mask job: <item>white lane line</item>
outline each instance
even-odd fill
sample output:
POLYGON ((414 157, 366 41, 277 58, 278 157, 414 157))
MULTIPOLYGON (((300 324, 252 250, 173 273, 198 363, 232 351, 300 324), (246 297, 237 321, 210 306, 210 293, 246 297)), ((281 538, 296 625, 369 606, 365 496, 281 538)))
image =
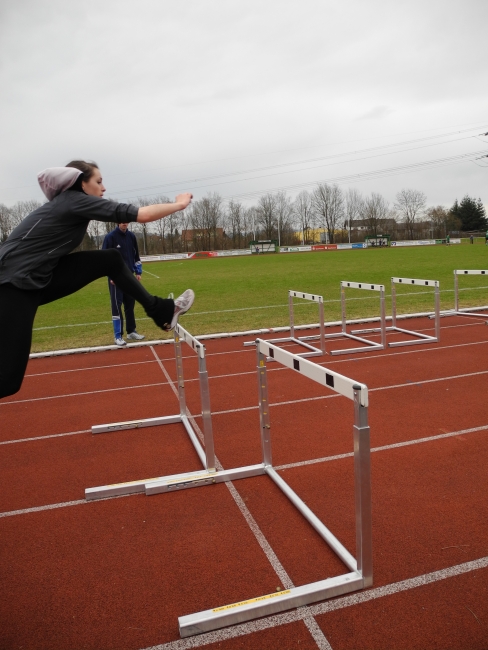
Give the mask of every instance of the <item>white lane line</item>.
MULTIPOLYGON (((226 486, 254 536, 267 558, 284 588, 289 589, 293 588, 294 584, 258 525, 235 486, 232 482, 224 482, 226 486)), ((333 650, 322 631, 313 617, 307 612, 303 618, 304 623, 318 646, 319 650, 333 650)), ((151 346, 151 350, 159 363, 160 367, 171 386, 175 395, 178 395, 178 391, 174 383, 171 379, 163 364, 159 359, 154 349, 151 346)), ((186 410, 193 427, 203 445, 204 437, 202 432, 188 408, 186 410)), ((220 472, 224 469, 218 458, 215 455, 215 461, 216 467, 220 472)))
POLYGON ((0 406, 5 406, 13 404, 26 403, 48 400, 58 399, 71 397, 75 397, 98 394, 102 393, 113 392, 158 386, 166 385, 168 382, 158 382, 156 383, 128 386, 118 388, 104 389, 93 391, 81 392, 77 393, 48 396, 37 398, 33 398, 21 400, 4 401, 0 402, 0 406))
POLYGON ((307 606, 296 610, 224 629, 200 635, 145 648, 145 650, 186 650, 224 641, 303 620, 307 615, 318 616, 380 598, 390 596, 478 570, 488 568, 488 556, 479 559, 388 585, 372 589, 311 606, 307 606))
POLYGON ((73 506, 84 505, 91 502, 83 500, 79 500, 59 503, 55 504, 51 504, 43 506, 29 508, 6 512, 0 513, 0 518, 27 514, 60 508, 68 507, 73 506))
POLYGON ((55 434, 47 435, 43 436, 26 438, 14 440, 4 441, 0 442, 0 445, 4 445, 35 441, 61 437, 77 435, 85 433, 91 433, 91 429, 55 434))
MULTIPOLYGON (((414 354, 417 352, 435 352, 439 350, 451 350, 457 348, 461 348, 468 347, 472 345, 484 345, 488 344, 488 340, 484 341, 474 341, 470 343, 457 343, 453 345, 445 345, 437 347, 419 347, 412 349, 395 352, 389 352, 385 354, 369 354, 357 357, 353 359, 338 359, 316 362, 320 365, 333 365, 339 363, 347 363, 353 361, 367 361, 371 359, 385 358, 398 356, 406 354, 414 354)), ((53 375, 65 372, 78 372, 81 370, 96 370, 99 368, 112 368, 135 365, 146 363, 154 363, 154 361, 137 361, 135 362, 121 363, 104 366, 95 366, 88 368, 78 368, 70 370, 60 370, 49 372, 38 373, 30 375, 26 375, 26 377, 35 377, 43 375, 53 375)), ((216 357, 231 354, 240 354, 254 352, 254 348, 248 347, 241 350, 229 350, 225 352, 207 352, 205 357, 216 357)), ((194 358, 190 355, 183 355, 183 359, 194 358)), ((164 361, 174 361, 174 357, 169 357, 164 361)), ((465 324, 459 327, 466 327, 465 324)))
MULTIPOLYGON (((168 374, 168 382, 161 382, 123 387, 76 393, 57 395, 21 400, 4 401, 0 402, 0 406, 5 406, 11 404, 23 403, 82 396, 116 391, 131 390, 135 389, 166 385, 171 381, 168 374)), ((445 381, 488 374, 488 370, 425 380, 413 381, 405 383, 373 388, 369 388, 369 392, 380 391, 445 381)), ((303 399, 283 402, 270 403, 271 406, 286 405, 309 400, 303 399)), ((249 410, 250 406, 239 409, 222 411, 213 413, 217 414, 237 412, 243 410, 249 410)), ((251 372, 220 376, 220 378, 225 378, 231 376, 240 376, 255 373, 251 372)), ((309 399, 325 399, 338 396, 336 395, 322 396, 309 399)), ((289 370, 286 368, 275 368, 270 371, 289 370)), ((197 379, 190 379, 184 381, 197 381, 197 379)))
MULTIPOLYGON (((371 453, 377 452, 419 444, 482 431, 488 430, 488 425, 485 425, 432 436, 376 447, 371 449, 371 453)), ((281 465, 274 467, 277 471, 327 462, 353 457, 353 452, 347 452, 347 453, 281 465)), ((85 500, 54 504, 21 510, 0 513, 0 517, 10 516, 74 505, 85 504, 85 500)), ((55 434, 44 438, 53 438, 59 436, 90 432, 91 430, 75 432, 64 434, 55 434)), ((12 444, 17 442, 30 441, 35 441, 42 438, 31 438, 23 440, 4 442, 0 444, 12 444)), ((201 431, 191 415, 193 425, 200 437, 201 431)))
POLYGON ((53 375, 67 373, 71 373, 85 371, 105 369, 109 369, 119 367, 125 367, 135 365, 151 364, 156 363, 152 360, 148 361, 130 362, 123 364, 112 364, 100 366, 86 367, 47 372, 39 373, 26 374, 25 378, 29 377, 33 377, 53 375))
MULTIPOLYGON (((377 452, 419 444, 427 442, 435 441, 466 434, 488 430, 488 424, 482 426, 431 436, 418 439, 385 445, 378 447, 371 448, 371 453, 377 452)), ((342 459, 354 456, 354 452, 349 452, 332 456, 287 464, 275 467, 275 470, 280 470, 293 468, 342 459)))

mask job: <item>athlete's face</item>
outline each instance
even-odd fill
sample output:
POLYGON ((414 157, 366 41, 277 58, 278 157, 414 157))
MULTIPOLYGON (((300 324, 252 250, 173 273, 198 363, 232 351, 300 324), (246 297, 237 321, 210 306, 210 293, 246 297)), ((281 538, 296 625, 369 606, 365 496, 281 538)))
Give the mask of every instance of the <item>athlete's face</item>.
POLYGON ((93 196, 102 197, 105 191, 105 188, 102 181, 102 177, 99 169, 95 168, 93 174, 88 182, 82 182, 82 188, 85 193, 93 196))

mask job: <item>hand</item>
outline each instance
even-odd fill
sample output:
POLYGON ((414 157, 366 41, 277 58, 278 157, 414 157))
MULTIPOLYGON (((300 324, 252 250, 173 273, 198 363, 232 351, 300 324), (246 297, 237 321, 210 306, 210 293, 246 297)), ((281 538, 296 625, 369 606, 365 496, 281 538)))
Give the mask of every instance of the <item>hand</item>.
POLYGON ((141 280, 141 275, 137 275, 135 276, 138 281, 140 282, 141 280))
POLYGON ((111 280, 110 279, 110 284, 113 285, 115 285, 115 283, 111 280))
POLYGON ((182 205, 182 209, 185 209, 190 203, 193 197, 194 196, 190 193, 183 193, 176 196, 176 203, 180 203, 182 205))

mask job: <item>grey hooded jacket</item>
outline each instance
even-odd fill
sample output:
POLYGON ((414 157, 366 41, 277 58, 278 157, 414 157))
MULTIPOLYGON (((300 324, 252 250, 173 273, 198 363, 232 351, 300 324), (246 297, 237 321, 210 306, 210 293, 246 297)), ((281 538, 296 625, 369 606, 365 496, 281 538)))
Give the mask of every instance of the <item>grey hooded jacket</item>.
MULTIPOLYGON (((0 284, 10 283, 20 289, 29 290, 41 289, 49 284, 53 271, 61 257, 73 251, 82 241, 90 221, 94 220, 106 222, 125 223, 137 221, 138 208, 131 205, 112 202, 99 197, 87 195, 82 192, 66 189, 66 173, 59 176, 62 187, 54 198, 27 216, 12 232, 8 238, 0 247, 0 284)), ((65 168, 54 168, 41 173, 46 179, 46 172, 53 172, 49 175, 51 192, 56 179, 56 170, 65 168)))

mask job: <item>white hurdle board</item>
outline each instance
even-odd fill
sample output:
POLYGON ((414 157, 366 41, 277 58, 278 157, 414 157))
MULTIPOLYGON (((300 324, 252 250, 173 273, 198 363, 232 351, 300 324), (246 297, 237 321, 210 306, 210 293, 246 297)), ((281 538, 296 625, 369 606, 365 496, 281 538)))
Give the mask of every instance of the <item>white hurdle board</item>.
MULTIPOLYGON (((391 284, 392 310, 392 325, 386 328, 387 333, 393 331, 416 337, 414 340, 406 340, 391 342, 387 343, 389 347, 393 347, 431 343, 440 341, 440 286, 438 281, 395 277, 391 277, 391 284), (396 302, 397 298, 396 289, 396 284, 414 286, 430 287, 434 288, 434 301, 435 335, 431 336, 417 331, 404 329, 397 326, 397 311, 396 302)), ((373 332, 380 332, 378 328, 353 330, 354 334, 373 332)))
POLYGON ((384 285, 372 283, 341 281, 341 297, 342 327, 341 332, 326 335, 325 338, 336 338, 345 337, 363 343, 363 347, 333 350, 329 353, 332 355, 336 355, 370 351, 371 349, 381 350, 386 348, 386 330, 385 307, 385 289, 384 285), (378 331, 381 335, 381 339, 379 343, 358 336, 352 331, 347 333, 346 322, 346 303, 345 290, 351 288, 378 292, 380 301, 380 328, 368 331, 378 331))
POLYGON ((180 634, 183 638, 237 624, 355 591, 373 585, 372 554, 371 481, 370 464, 370 432, 368 424, 368 391, 367 386, 285 350, 265 340, 257 339, 255 343, 257 350, 257 364, 261 437, 264 471, 282 491, 301 514, 344 563, 349 571, 345 574, 298 587, 221 606, 178 618, 180 634), (272 461, 271 438, 266 362, 269 358, 351 400, 354 408, 353 442, 354 454, 356 534, 356 557, 354 557, 273 468, 272 461))
MULTIPOLYGON (((323 296, 315 294, 289 290, 288 295, 290 330, 290 337, 268 339, 269 342, 274 343, 292 342, 305 348, 306 352, 296 353, 303 358, 326 355, 325 340, 325 330, 324 315, 323 296), (319 315, 319 336, 295 337, 294 308, 293 298, 297 298, 313 302, 318 303, 319 315), (320 349, 304 341, 317 338, 320 340, 320 349)), ((255 346, 255 341, 244 342, 244 346, 255 346)))
MULTIPOLYGON (((163 417, 113 423, 93 426, 92 433, 96 434, 121 430, 142 428, 174 423, 181 423, 187 432, 207 474, 211 476, 215 474, 215 458, 210 405, 208 374, 206 367, 205 346, 185 330, 181 325, 177 324, 174 331, 174 340, 177 376, 178 388, 179 414, 163 417), (197 353, 199 366, 199 377, 205 448, 201 444, 198 436, 187 414, 182 357, 181 341, 185 342, 197 353)), ((166 477, 159 477, 152 479, 146 479, 90 488, 85 489, 85 500, 93 500, 141 492, 145 492, 146 484, 152 481, 156 482, 166 477)))
POLYGON ((454 310, 443 314, 447 316, 453 315, 462 316, 468 316, 480 318, 488 318, 488 314, 477 312, 476 309, 488 309, 488 306, 480 307, 475 309, 469 308, 459 308, 459 288, 458 277, 464 275, 484 275, 488 276, 488 270, 454 270, 454 297, 455 303, 454 310))

